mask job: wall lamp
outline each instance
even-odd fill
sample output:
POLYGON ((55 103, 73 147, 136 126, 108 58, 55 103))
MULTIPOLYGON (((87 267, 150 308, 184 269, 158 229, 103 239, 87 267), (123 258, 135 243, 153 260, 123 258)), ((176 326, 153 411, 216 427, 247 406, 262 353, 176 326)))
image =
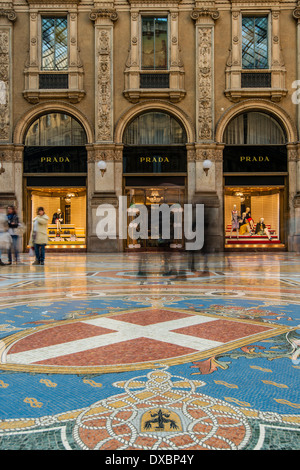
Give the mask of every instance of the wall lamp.
POLYGON ((107 168, 107 165, 105 161, 99 161, 97 164, 99 169, 101 172, 102 177, 103 177, 105 172, 106 172, 107 168))
POLYGON ((212 166, 212 162, 209 160, 207 159, 203 161, 203 169, 206 174, 206 176, 208 175, 208 171, 211 167, 212 166))

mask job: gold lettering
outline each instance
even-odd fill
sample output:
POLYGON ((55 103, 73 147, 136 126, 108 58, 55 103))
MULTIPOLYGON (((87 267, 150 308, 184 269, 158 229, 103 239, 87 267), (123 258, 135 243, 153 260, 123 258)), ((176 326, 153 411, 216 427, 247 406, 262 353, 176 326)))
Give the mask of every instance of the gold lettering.
POLYGON ((46 161, 51 163, 51 157, 47 157, 47 160, 46 161))
POLYGON ((151 162, 151 161, 150 157, 146 157, 146 162, 151 162))
POLYGON ((254 156, 252 160, 253 161, 257 161, 257 158, 254 156))
POLYGON ((41 157, 41 162, 44 162, 45 161, 45 157, 41 157))
POLYGON ((267 155, 265 158, 265 161, 270 161, 267 155))
POLYGON ((246 161, 251 161, 251 160, 250 156, 246 156, 246 161))
POLYGON ((244 156, 240 156, 240 161, 246 160, 245 159, 245 157, 244 156))
POLYGON ((169 161, 168 157, 165 157, 165 162, 169 162, 169 161))

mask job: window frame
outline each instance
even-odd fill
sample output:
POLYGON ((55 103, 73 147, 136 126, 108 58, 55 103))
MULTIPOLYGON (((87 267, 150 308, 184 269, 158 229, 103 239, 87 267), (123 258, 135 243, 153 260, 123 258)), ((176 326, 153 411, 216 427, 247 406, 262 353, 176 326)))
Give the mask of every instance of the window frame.
POLYGON ((40 39, 40 71, 49 73, 52 72, 58 72, 63 73, 69 71, 69 62, 70 62, 69 58, 70 46, 69 42, 70 38, 69 23, 69 14, 61 12, 56 14, 44 13, 40 13, 40 35, 39 33, 40 39), (55 65, 54 68, 44 68, 43 65, 43 19, 57 19, 62 18, 66 19, 67 33, 67 46, 66 44, 67 66, 64 68, 57 68, 55 65))
MULTIPOLYGON (((141 12, 140 15, 139 27, 140 57, 139 59, 140 63, 140 70, 143 72, 168 72, 170 69, 170 24, 169 13, 163 13, 159 14, 151 13, 147 13, 141 12), (166 61, 166 68, 155 68, 155 49, 154 52, 154 68, 147 68, 143 67, 143 20, 146 18, 150 18, 154 20, 161 18, 166 19, 167 23, 167 39, 166 52, 167 56, 166 61)), ((154 31, 154 45, 155 43, 155 29, 154 31)))
MULTIPOLYGON (((243 71, 266 71, 270 69, 270 61, 271 57, 270 42, 271 24, 270 19, 270 13, 252 14, 254 13, 242 13, 241 16, 241 27, 240 25, 241 31, 241 66, 243 71), (267 66, 265 67, 255 67, 255 63, 253 67, 249 68, 244 67, 243 62, 243 18, 254 18, 252 19, 261 18, 266 18, 267 20, 267 66)), ((255 61, 255 57, 254 60, 255 61)))

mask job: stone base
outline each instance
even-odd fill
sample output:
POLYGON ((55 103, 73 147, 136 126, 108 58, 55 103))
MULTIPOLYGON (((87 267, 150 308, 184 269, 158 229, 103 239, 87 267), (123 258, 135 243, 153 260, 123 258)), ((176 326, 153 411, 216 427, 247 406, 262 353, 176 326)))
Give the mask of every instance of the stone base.
POLYGON ((101 240, 96 236, 89 236, 87 242, 87 252, 96 253, 115 253, 120 251, 119 246, 119 241, 116 239, 111 239, 101 240))

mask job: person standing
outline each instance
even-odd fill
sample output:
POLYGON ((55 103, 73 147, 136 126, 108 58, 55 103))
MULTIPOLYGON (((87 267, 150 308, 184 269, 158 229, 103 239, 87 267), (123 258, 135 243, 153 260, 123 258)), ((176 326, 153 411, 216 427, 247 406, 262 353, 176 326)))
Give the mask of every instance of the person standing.
POLYGON ((47 230, 49 217, 46 215, 43 207, 39 207, 37 211, 37 216, 33 221, 33 227, 29 243, 30 246, 34 247, 35 253, 36 258, 33 265, 44 265, 45 255, 45 247, 48 242, 48 234, 47 230))
POLYGON ((17 231, 18 228, 20 224, 17 212, 14 206, 9 206, 7 210, 8 230, 8 232, 11 236, 12 240, 12 247, 10 247, 8 251, 8 264, 11 265, 12 263, 12 249, 13 247, 15 259, 15 263, 19 263, 19 237, 17 231))

